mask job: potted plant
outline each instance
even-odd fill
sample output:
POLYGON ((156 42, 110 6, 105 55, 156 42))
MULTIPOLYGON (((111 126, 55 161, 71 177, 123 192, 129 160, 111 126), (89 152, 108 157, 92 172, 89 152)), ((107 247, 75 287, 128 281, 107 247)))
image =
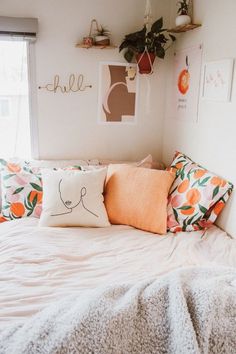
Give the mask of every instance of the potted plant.
POLYGON ((119 51, 126 49, 124 53, 124 57, 128 62, 132 62, 135 56, 139 67, 139 72, 142 74, 147 74, 152 73, 152 68, 154 61, 156 57, 164 59, 166 50, 169 49, 166 47, 168 40, 174 41, 177 39, 171 34, 167 34, 167 30, 163 28, 163 19, 162 17, 155 21, 152 25, 150 30, 148 30, 146 25, 144 25, 143 29, 137 32, 126 35, 124 39, 119 48, 119 51))
POLYGON ((175 22, 177 27, 179 26, 183 26, 191 23, 191 18, 188 13, 189 11, 189 0, 182 0, 178 2, 179 7, 177 13, 179 14, 176 18, 175 22))
POLYGON ((109 34, 110 36, 110 31, 107 29, 102 25, 98 26, 97 27, 97 28, 95 36, 95 44, 97 45, 101 45, 108 46, 110 43, 109 34))

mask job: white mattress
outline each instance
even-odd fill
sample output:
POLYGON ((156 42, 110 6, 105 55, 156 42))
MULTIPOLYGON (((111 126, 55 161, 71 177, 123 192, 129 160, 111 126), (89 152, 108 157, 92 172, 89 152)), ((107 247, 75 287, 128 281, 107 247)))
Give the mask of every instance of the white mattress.
POLYGON ((38 220, 31 218, 4 223, 0 225, 0 328, 8 323, 26 318, 37 312, 53 302, 73 293, 80 294, 85 289, 91 289, 108 283, 133 282, 150 278, 154 278, 175 268, 196 265, 222 265, 236 267, 236 240, 232 239, 225 233, 216 227, 212 227, 203 237, 203 232, 181 233, 176 235, 171 234, 160 236, 138 230, 125 226, 114 226, 100 229, 82 228, 41 228, 37 226, 38 220))

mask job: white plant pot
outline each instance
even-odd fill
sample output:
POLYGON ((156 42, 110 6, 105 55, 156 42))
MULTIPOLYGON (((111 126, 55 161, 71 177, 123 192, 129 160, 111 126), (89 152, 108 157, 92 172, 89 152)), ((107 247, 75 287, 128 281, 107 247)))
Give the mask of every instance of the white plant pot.
POLYGON ((108 45, 110 44, 110 40, 108 36, 95 36, 95 44, 100 45, 108 45))
POLYGON ((176 17, 175 22, 177 27, 180 26, 182 26, 187 25, 191 23, 191 17, 187 15, 180 15, 176 17))

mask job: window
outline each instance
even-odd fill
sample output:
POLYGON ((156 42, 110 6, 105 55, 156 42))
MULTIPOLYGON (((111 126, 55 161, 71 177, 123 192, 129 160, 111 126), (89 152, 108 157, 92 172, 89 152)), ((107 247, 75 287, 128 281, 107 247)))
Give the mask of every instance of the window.
POLYGON ((0 100, 0 117, 9 117, 10 113, 10 111, 9 106, 10 108, 9 98, 7 98, 1 97, 0 100))
POLYGON ((30 125, 29 105, 28 64, 28 42, 23 40, 0 40, 0 157, 7 157, 12 156, 31 157, 30 125))

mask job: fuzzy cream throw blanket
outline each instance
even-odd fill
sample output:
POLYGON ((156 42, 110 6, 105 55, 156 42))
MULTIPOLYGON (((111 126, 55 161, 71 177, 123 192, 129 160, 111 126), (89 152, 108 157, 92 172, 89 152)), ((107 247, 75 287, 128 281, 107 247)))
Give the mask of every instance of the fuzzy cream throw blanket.
POLYGON ((47 308, 24 323, 6 328, 0 335, 0 354, 33 354, 37 353, 42 354, 90 353, 103 354, 142 354, 161 353, 175 354, 236 353, 236 270, 227 268, 191 268, 175 271, 156 280, 134 284, 111 286, 91 292, 86 292, 82 297, 71 297, 47 308))

